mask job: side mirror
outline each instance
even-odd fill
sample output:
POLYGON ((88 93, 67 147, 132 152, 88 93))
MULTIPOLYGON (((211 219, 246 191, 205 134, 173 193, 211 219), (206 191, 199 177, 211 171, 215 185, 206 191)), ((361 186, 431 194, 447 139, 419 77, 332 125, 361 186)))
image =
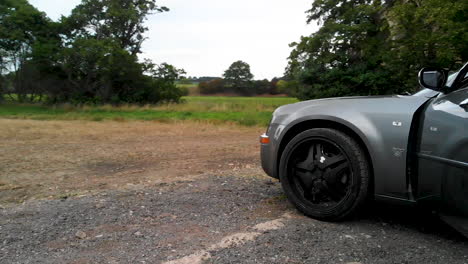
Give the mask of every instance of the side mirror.
POLYGON ((448 72, 444 70, 440 69, 432 68, 423 68, 419 73, 419 82, 422 87, 425 88, 437 91, 442 91, 445 87, 445 85, 447 81, 448 76, 448 72))

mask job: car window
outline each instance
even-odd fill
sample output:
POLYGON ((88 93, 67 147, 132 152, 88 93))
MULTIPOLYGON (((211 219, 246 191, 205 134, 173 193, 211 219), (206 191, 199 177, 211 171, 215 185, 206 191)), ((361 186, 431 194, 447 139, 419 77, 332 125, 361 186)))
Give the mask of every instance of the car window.
MULTIPOLYGON (((447 80, 446 85, 447 87, 451 87, 452 86, 454 81, 455 81, 457 77, 460 72, 461 68, 460 70, 449 75, 448 79, 447 80)), ((468 77, 468 72, 466 72, 463 80, 462 83, 465 83, 467 81, 468 77)), ((462 85, 465 86, 465 84, 462 85)))

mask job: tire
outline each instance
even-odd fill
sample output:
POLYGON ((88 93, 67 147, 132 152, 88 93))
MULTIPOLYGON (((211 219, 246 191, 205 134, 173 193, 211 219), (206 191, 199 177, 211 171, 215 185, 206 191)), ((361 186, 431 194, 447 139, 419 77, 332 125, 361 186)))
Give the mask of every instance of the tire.
POLYGON ((342 220, 354 213, 365 203, 368 193, 370 169, 365 153, 356 141, 341 131, 325 128, 315 128, 300 133, 289 142, 282 153, 279 170, 280 178, 283 189, 288 198, 302 213, 315 219, 327 221, 337 221, 342 220))

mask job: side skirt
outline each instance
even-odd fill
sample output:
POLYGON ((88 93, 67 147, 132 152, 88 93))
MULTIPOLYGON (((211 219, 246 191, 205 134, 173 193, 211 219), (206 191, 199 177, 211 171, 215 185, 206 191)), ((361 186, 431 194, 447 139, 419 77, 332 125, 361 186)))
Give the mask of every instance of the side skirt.
POLYGON ((375 200, 392 204, 400 205, 413 206, 417 206, 417 202, 415 200, 411 200, 394 197, 385 195, 377 195, 376 193, 375 198, 375 200))

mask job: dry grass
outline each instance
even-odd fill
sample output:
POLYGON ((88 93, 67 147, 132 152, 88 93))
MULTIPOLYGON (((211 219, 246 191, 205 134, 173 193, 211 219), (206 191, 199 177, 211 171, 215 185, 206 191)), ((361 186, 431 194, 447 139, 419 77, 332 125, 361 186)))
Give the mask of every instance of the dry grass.
POLYGON ((106 121, 100 122, 78 121, 41 121, 0 119, 0 203, 20 202, 28 199, 52 197, 62 197, 96 191, 103 189, 117 189, 145 185, 156 185, 170 181, 187 180, 207 172, 216 172, 237 169, 242 167, 255 168, 259 174, 257 137, 264 129, 256 127, 243 127, 231 125, 215 125, 202 122, 173 122, 167 123, 130 121, 106 121))

